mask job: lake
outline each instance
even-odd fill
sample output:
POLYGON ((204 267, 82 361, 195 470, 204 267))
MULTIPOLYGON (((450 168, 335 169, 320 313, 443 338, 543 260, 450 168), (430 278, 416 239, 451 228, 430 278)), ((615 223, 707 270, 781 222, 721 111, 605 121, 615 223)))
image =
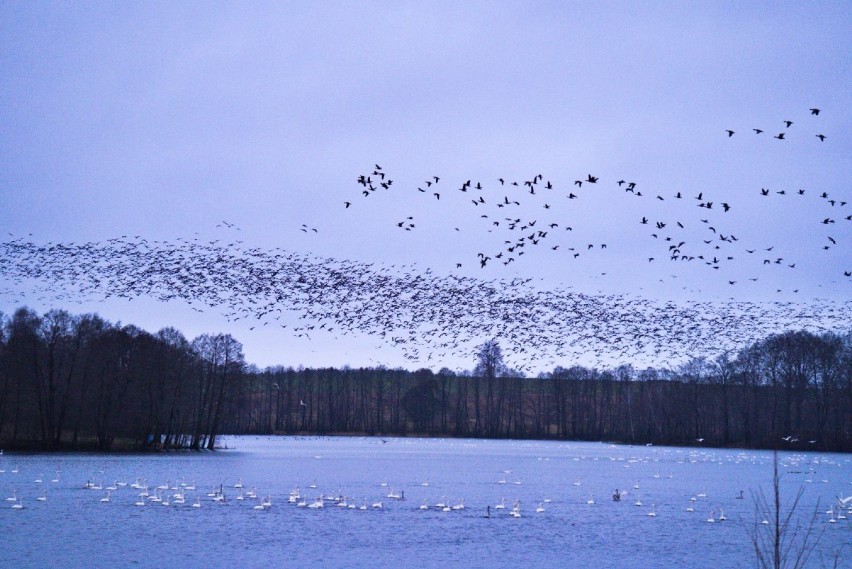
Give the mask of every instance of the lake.
MULTIPOLYGON (((411 438, 227 437, 225 451, 153 455, 19 454, 7 452, 0 457, 0 567, 373 567, 584 567, 607 568, 692 567, 755 567, 748 531, 758 521, 753 498, 759 491, 771 496, 772 452, 700 448, 636 447, 598 443, 411 438), (615 489, 626 492, 619 502, 612 499, 615 489), (510 514, 517 502, 519 518, 510 514), (299 498, 288 502, 297 487, 299 498)), ((808 567, 823 567, 821 560, 852 540, 852 512, 837 508, 837 496, 852 496, 852 456, 826 453, 781 453, 782 497, 788 504, 800 487, 804 489, 798 512, 803 525, 817 508, 816 530, 823 535, 808 567), (836 522, 829 523, 832 505, 836 522)), ((849 567, 852 547, 845 546, 845 567, 849 567)))

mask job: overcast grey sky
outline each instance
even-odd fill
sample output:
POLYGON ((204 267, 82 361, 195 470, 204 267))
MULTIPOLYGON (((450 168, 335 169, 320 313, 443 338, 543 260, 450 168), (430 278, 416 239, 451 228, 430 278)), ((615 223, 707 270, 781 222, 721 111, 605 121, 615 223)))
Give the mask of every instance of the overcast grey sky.
MULTIPOLYGON (((123 235, 168 240, 195 236, 385 265, 414 264, 421 270, 494 279, 534 276, 543 288, 566 287, 589 293, 616 293, 660 300, 847 301, 852 297, 852 235, 850 178, 852 5, 847 2, 786 3, 740 2, 443 2, 139 3, 1 2, 0 7, 0 219, 4 239, 23 236, 34 241, 99 241, 123 235), (652 236, 657 221, 684 224, 682 238, 690 244, 734 233, 738 243, 719 250, 736 258, 716 269, 697 262, 670 261, 662 233, 652 236), (493 257, 508 244, 507 216, 560 224, 543 245, 506 266, 493 257), (365 198, 355 178, 372 172, 377 162, 394 184, 365 198), (554 187, 531 196, 522 184, 540 173, 554 187), (773 267, 745 251, 773 248, 773 267), (521 203, 510 212, 493 207, 507 198, 521 203), (617 185, 618 180, 634 181, 641 198, 617 185), (441 181, 424 193, 416 190, 434 175, 441 181), (714 202, 713 210, 698 209, 697 195, 714 202), (396 225, 411 216, 416 227, 407 233, 396 225), (484 190, 459 192, 467 179, 484 190), (598 184, 574 185, 592 173, 598 184), (481 270, 478 252, 493 259, 481 270)), ((213 310, 200 315, 179 302, 150 301, 65 303, 6 282, 0 310, 9 314, 22 303, 39 310, 60 306, 137 324, 153 331, 170 324, 191 336, 207 331, 229 331, 244 343, 248 359, 261 365, 403 364, 398 352, 372 337, 294 339, 288 334, 230 323, 213 310)))

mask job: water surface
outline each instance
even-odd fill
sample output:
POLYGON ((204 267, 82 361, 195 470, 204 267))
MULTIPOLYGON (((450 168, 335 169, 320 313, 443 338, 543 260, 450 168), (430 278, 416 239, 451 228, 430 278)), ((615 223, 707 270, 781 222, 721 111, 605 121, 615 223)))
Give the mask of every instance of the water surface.
MULTIPOLYGON (((229 449, 212 453, 180 453, 157 455, 25 455, 6 453, 0 459, 0 498, 18 497, 25 508, 15 511, 12 501, 0 500, 0 532, 4 535, 0 567, 286 567, 581 567, 610 568, 687 567, 754 567, 754 558, 747 531, 758 521, 752 496, 771 493, 772 454, 768 452, 693 448, 635 447, 593 443, 448 439, 268 437, 233 437, 226 439, 229 449), (300 507, 287 501, 295 487, 308 505, 321 496, 344 496, 355 508, 345 508, 326 498, 323 509, 300 507), (171 489, 158 491, 169 506, 150 500, 160 485, 171 489), (147 498, 130 485, 137 481, 149 487, 147 498), (615 488, 627 493, 619 503, 611 500, 615 488), (224 490, 225 502, 216 502, 209 494, 224 490), (447 512, 434 506, 442 502, 457 507, 447 512), (272 507, 255 509, 267 495, 272 507), (517 501, 521 518, 508 515, 517 501), (176 503, 174 494, 184 493, 185 504, 176 503), (254 488, 258 499, 245 497, 254 488), (88 481, 100 489, 85 489, 88 481)), ((800 487, 802 523, 817 509, 816 530, 824 533, 809 566, 822 567, 821 560, 852 539, 852 512, 830 524, 827 512, 839 496, 852 496, 852 461, 847 454, 781 453, 782 495, 790 501, 800 487)))

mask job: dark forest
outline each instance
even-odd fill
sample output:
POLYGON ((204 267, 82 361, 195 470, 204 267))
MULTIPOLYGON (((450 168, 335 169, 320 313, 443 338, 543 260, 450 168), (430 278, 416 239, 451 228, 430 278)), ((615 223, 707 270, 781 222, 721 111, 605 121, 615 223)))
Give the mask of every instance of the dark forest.
POLYGON ((260 370, 245 362, 241 344, 228 334, 205 334, 189 341, 173 327, 152 334, 131 325, 113 324, 94 314, 74 315, 56 309, 40 315, 25 307, 0 321, 0 448, 37 450, 129 450, 214 449, 221 434, 346 434, 587 440, 642 444, 852 451, 852 335, 787 331, 712 358, 695 358, 672 369, 636 369, 628 363, 611 369, 592 369, 580 366, 559 367, 537 377, 522 377, 504 364, 498 338, 480 345, 470 372, 375 368, 311 369, 277 367, 260 370))

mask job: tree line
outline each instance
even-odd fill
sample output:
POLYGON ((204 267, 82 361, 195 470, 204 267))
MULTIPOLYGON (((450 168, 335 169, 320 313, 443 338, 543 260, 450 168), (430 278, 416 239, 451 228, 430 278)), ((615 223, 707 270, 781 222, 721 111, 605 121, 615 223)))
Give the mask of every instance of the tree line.
POLYGON ((6 447, 56 449, 81 448, 167 448, 213 449, 218 434, 382 434, 466 437, 602 440, 639 444, 728 446, 852 451, 852 335, 790 331, 770 336, 737 352, 710 358, 695 358, 673 369, 636 369, 628 364, 604 370, 580 366, 558 367, 537 377, 522 377, 505 365, 498 339, 479 346, 474 369, 465 372, 376 368, 256 368, 246 364, 240 343, 227 334, 206 334, 189 341, 171 327, 152 334, 130 325, 112 324, 95 315, 74 316, 56 309, 41 316, 21 308, 0 326, 0 444, 6 447))
POLYGON ((0 447, 52 450, 68 449, 127 450, 191 448, 215 448, 217 434, 222 432, 233 383, 241 380, 245 366, 241 344, 226 334, 204 334, 189 342, 178 330, 169 327, 152 334, 131 325, 113 324, 93 314, 76 316, 62 310, 52 310, 43 315, 22 307, 9 318, 0 317, 0 447))
POLYGON ((436 373, 424 368, 413 372, 380 368, 308 369, 272 368, 247 375, 248 383, 228 430, 243 433, 356 433, 469 437, 604 440, 636 444, 731 446, 758 448, 788 448, 852 451, 852 335, 785 332, 762 340, 736 354, 726 353, 712 359, 698 357, 672 370, 648 368, 636 371, 630 364, 602 371, 581 366, 560 367, 534 378, 520 377, 505 366, 498 341, 492 340, 480 346, 476 368, 460 374, 445 368, 436 373))

